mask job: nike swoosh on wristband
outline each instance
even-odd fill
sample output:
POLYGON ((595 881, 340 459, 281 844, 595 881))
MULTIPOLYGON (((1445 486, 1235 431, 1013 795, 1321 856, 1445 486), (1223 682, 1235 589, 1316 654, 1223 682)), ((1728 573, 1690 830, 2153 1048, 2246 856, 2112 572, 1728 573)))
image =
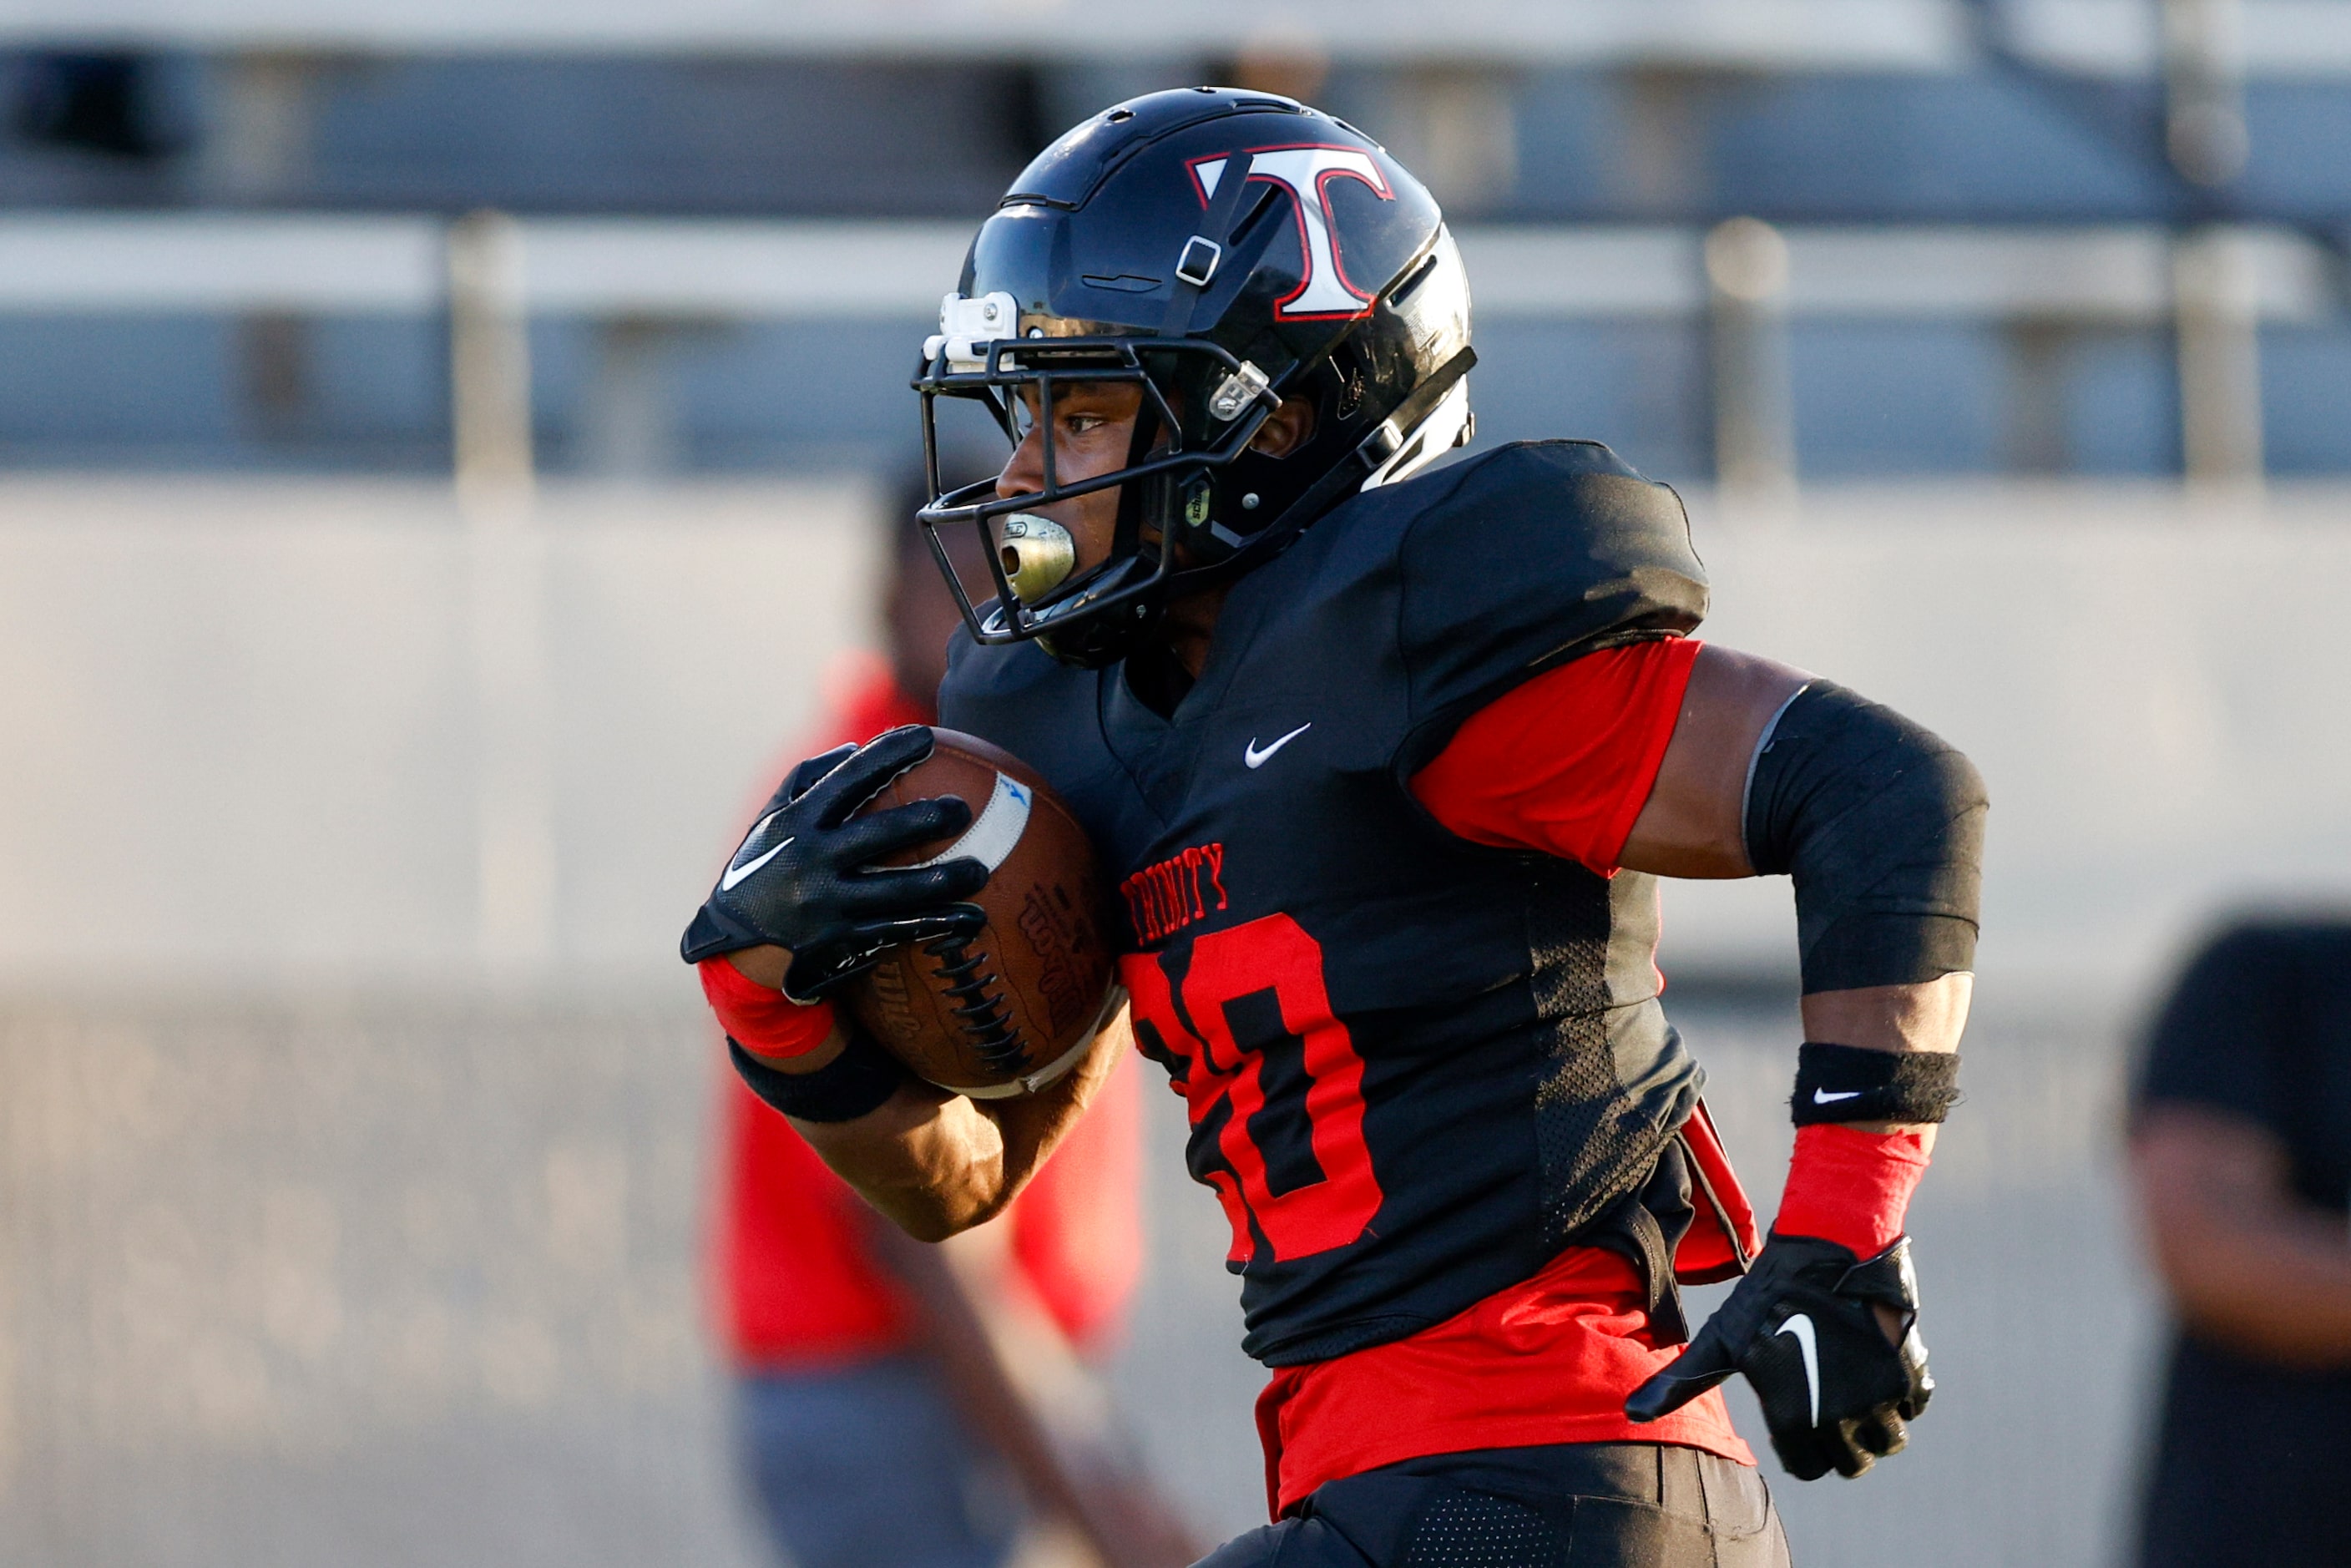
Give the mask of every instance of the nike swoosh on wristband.
POLYGON ((1245 747, 1244 760, 1247 768, 1253 770, 1259 768, 1277 752, 1290 741, 1311 727, 1311 720, 1267 745, 1261 750, 1256 744, 1253 737, 1245 747))
POLYGON ((1858 1097, 1865 1092, 1856 1091, 1834 1092, 1816 1088, 1813 1099, 1814 1104, 1825 1104, 1847 1099, 1858 1097))
POLYGON ((1797 1341, 1802 1359, 1808 1388, 1810 1424, 1816 1428, 1820 1424, 1820 1392, 1818 1357, 1814 1325, 1807 1314, 1792 1314, 1775 1333, 1787 1335, 1797 1341))
MULTIPOLYGON (((795 840, 796 835, 782 840, 752 860, 730 865, 723 874, 720 884, 721 891, 731 891, 742 882, 756 873, 795 840)), ((756 825, 747 839, 755 839, 776 813, 772 813, 756 825)))

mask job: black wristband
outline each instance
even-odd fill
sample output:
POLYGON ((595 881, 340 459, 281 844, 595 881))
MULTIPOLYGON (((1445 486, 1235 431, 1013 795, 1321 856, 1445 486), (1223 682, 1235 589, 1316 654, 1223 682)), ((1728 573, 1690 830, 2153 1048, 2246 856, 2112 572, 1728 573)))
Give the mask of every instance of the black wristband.
POLYGON ((766 1103, 788 1116, 810 1123, 841 1123, 865 1115, 883 1105, 912 1075, 893 1055, 860 1030, 848 1030, 844 1050, 833 1061, 811 1073, 786 1073, 758 1061, 730 1037, 727 1042, 735 1067, 748 1087, 766 1103))
POLYGON ((1958 1053, 1943 1051, 1890 1051, 1808 1041, 1801 1047, 1792 1109, 1794 1124, 1870 1122, 1938 1124, 1959 1099, 1958 1053))

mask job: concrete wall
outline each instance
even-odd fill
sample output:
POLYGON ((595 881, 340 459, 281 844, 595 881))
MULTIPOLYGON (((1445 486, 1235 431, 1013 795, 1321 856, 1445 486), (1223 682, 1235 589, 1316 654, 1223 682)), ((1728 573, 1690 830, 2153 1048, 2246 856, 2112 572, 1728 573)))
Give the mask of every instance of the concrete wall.
MULTIPOLYGON (((484 734, 483 712, 513 714, 511 692, 485 711, 475 661, 479 557, 440 486, 72 483, 0 491, 0 974, 51 979, 131 964, 147 978, 265 984, 321 973, 395 983, 467 969, 477 953, 482 770, 516 762, 503 733, 484 734)), ((538 511, 545 784, 555 854, 549 946, 559 971, 672 978, 674 942, 759 779, 813 710, 824 662, 865 632, 872 533, 862 488, 840 485, 549 496, 538 511)), ((512 580, 513 550, 499 547, 491 592, 529 595, 512 580)))
MULTIPOLYGON (((442 488, 420 484, 16 480, 0 491, 0 976, 47 981, 129 973, 160 982, 432 978, 470 972, 479 949, 481 775, 514 749, 483 729, 474 602, 480 559, 442 488)), ((2317 897, 2351 891, 2351 491, 2281 491, 2261 508, 2190 502, 2170 488, 1932 486, 1818 491, 1778 521, 1692 506, 1719 592, 1708 636, 1816 669, 1917 716, 1976 757, 1994 790, 1983 972, 2021 988, 2064 980, 2116 992, 2142 981, 2216 905, 2261 893, 2317 897)), ((747 801, 810 713, 826 661, 868 633, 872 498, 855 485, 552 491, 536 524, 546 640, 546 789, 553 861, 544 968, 554 976, 670 984, 674 940, 747 801)), ((1668 970, 1787 966, 1792 946, 1785 883, 1668 889, 1668 970)))

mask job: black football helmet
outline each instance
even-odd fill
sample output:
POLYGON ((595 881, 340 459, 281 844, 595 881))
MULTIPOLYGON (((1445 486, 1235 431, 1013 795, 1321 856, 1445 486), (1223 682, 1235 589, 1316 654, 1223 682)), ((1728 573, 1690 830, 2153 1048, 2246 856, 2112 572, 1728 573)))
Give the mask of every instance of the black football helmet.
POLYGON ((1405 476, 1468 437, 1469 300, 1465 271, 1435 200, 1381 146, 1343 120, 1276 95, 1206 88, 1153 93, 1108 109, 1066 133, 1023 171, 977 235, 917 374, 933 501, 917 514, 976 637, 989 644, 1034 639, 1063 662, 1097 668, 1121 659, 1155 628, 1171 599, 1262 563, 1349 494, 1405 476), (994 479, 949 490, 939 484, 937 398, 979 399, 1016 445, 1028 428, 1022 389, 1033 388, 1042 426, 1043 489, 998 497, 994 479), (1054 468, 1051 409, 1058 385, 1134 381, 1144 400, 1125 466, 1064 485, 1054 468), (1035 509, 1112 486, 1122 491, 1109 559, 1076 573, 1071 536, 1035 509), (1310 399, 1317 414, 1311 437, 1280 459, 1249 448, 1263 422, 1290 395, 1310 399), (935 530, 953 525, 981 530, 991 583, 961 581, 935 530))

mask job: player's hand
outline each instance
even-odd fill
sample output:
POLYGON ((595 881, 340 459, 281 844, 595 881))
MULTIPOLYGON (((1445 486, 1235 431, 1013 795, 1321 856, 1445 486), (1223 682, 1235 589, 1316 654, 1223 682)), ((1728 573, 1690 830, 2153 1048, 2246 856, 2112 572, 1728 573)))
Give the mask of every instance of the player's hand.
POLYGON ((1907 1236, 1865 1262, 1843 1247, 1820 1239, 1773 1233, 1757 1256, 1752 1268, 1678 1357, 1626 1400, 1625 1412, 1635 1422, 1655 1421, 1738 1372, 1745 1375, 1758 1396, 1774 1448, 1790 1474, 1809 1481, 1834 1469, 1848 1478, 1865 1473, 1876 1457, 1896 1453, 1907 1444, 1907 1423, 1924 1411, 1934 1387, 1917 1326, 1917 1293, 1907 1236))
POLYGON ((773 945, 792 953, 782 989, 796 1001, 813 1001, 872 966, 892 946, 970 933, 985 923, 984 912, 966 900, 984 887, 989 873, 981 862, 967 857, 923 866, 883 869, 872 862, 965 830, 972 820, 967 803, 951 796, 922 800, 858 818, 854 813, 901 773, 931 756, 934 737, 926 727, 903 727, 862 747, 844 747, 800 763, 769 800, 685 933, 681 954, 690 963, 747 947, 773 945))

